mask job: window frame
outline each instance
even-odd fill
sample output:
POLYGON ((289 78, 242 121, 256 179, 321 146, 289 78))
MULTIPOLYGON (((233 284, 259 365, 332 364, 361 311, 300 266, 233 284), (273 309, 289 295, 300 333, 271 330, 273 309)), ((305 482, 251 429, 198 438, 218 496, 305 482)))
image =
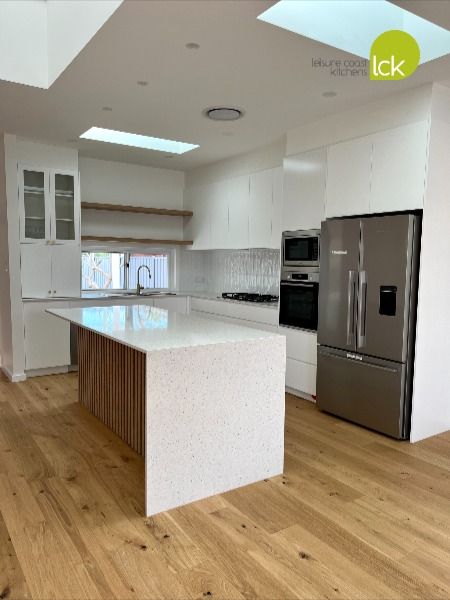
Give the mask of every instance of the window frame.
POLYGON ((131 292, 137 288, 129 288, 129 265, 131 255, 136 254, 150 255, 159 254, 163 254, 167 255, 168 267, 168 287, 164 287, 146 288, 155 291, 166 291, 174 288, 175 274, 175 251, 170 248, 161 248, 149 250, 148 248, 122 248, 100 247, 83 247, 81 250, 81 259, 84 253, 96 253, 123 254, 125 263, 124 284, 124 288, 83 288, 83 270, 82 265, 80 270, 81 288, 81 293, 99 293, 126 294, 131 292))

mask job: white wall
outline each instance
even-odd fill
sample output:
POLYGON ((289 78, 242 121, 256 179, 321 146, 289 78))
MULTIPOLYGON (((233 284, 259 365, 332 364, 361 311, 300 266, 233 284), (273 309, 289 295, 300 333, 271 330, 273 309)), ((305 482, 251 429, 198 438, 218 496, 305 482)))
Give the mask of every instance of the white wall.
POLYGON ((417 441, 450 429, 450 318, 449 314, 450 300, 450 185, 449 181, 450 149, 450 90, 441 86, 434 86, 432 95, 430 144, 426 191, 424 206, 418 309, 415 369, 412 418, 411 441, 417 441))
MULTIPOLYGON (((120 204, 158 208, 182 209, 183 203, 184 173, 179 171, 80 157, 79 161, 81 188, 81 201, 86 202, 120 204)), ((89 210, 82 210, 82 235, 88 235, 160 239, 183 239, 183 219, 178 217, 166 217, 150 215, 89 210)))
POLYGON ((208 165, 191 170, 186 173, 186 188, 194 187, 244 175, 255 172, 280 166, 283 164, 286 148, 286 138, 284 136, 270 145, 208 165))
POLYGON ((12 342, 11 319, 10 287, 9 266, 8 231, 6 180, 5 159, 4 136, 2 136, 0 146, 0 360, 0 364, 3 369, 11 369, 12 365, 12 342))
POLYGON ((304 125, 287 133, 286 154, 291 155, 322 147, 342 141, 367 135, 410 123, 428 119, 430 111, 431 99, 431 83, 423 86, 387 97, 355 109, 330 115, 318 121, 304 125))
POLYGON ((78 171, 78 151, 72 148, 47 144, 40 142, 17 137, 17 145, 16 152, 17 162, 32 166, 74 171, 78 171))

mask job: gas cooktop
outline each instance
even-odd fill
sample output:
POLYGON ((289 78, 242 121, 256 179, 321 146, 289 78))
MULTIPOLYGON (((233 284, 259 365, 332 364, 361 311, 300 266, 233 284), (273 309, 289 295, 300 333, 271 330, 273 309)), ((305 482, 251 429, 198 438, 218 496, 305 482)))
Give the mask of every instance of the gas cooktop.
POLYGON ((222 293, 222 298, 227 299, 241 301, 249 302, 268 303, 273 303, 278 302, 278 296, 267 294, 236 292, 234 293, 222 293))

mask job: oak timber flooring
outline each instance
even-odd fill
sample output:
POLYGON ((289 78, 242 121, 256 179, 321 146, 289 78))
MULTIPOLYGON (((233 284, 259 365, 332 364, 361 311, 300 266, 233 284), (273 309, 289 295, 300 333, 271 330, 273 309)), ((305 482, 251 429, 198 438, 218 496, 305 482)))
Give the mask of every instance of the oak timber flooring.
POLYGON ((144 506, 144 460, 77 403, 77 375, 71 374, 32 379, 20 384, 10 384, 0 376, 0 598, 69 599, 238 599, 411 599, 450 598, 450 434, 445 434, 414 445, 397 442, 318 412, 312 404, 287 395, 286 474, 147 519, 142 517, 144 506))

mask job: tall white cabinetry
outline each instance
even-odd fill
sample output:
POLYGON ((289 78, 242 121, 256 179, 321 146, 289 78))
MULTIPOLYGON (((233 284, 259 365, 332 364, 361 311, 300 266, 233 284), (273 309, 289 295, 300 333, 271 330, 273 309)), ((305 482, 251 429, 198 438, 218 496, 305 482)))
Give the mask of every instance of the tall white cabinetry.
POLYGON ((20 214, 21 267, 22 296, 40 298, 62 296, 60 297, 80 296, 80 209, 79 178, 77 172, 65 172, 49 169, 42 169, 20 165, 18 171, 20 214))
POLYGON ((327 161, 326 149, 319 149, 291 156, 284 160, 284 198, 282 224, 282 231, 318 229, 325 215, 326 160, 327 161))
POLYGON ((372 175, 370 201, 370 212, 375 213, 392 211, 394 207, 397 211, 423 208, 423 203, 425 191, 426 171, 428 158, 428 137, 429 125, 428 121, 424 121, 382 132, 373 136, 372 175))
POLYGON ((327 180, 326 195, 326 218, 348 215, 369 213, 371 178, 372 140, 369 136, 361 139, 348 141, 333 145, 328 148, 327 180))

